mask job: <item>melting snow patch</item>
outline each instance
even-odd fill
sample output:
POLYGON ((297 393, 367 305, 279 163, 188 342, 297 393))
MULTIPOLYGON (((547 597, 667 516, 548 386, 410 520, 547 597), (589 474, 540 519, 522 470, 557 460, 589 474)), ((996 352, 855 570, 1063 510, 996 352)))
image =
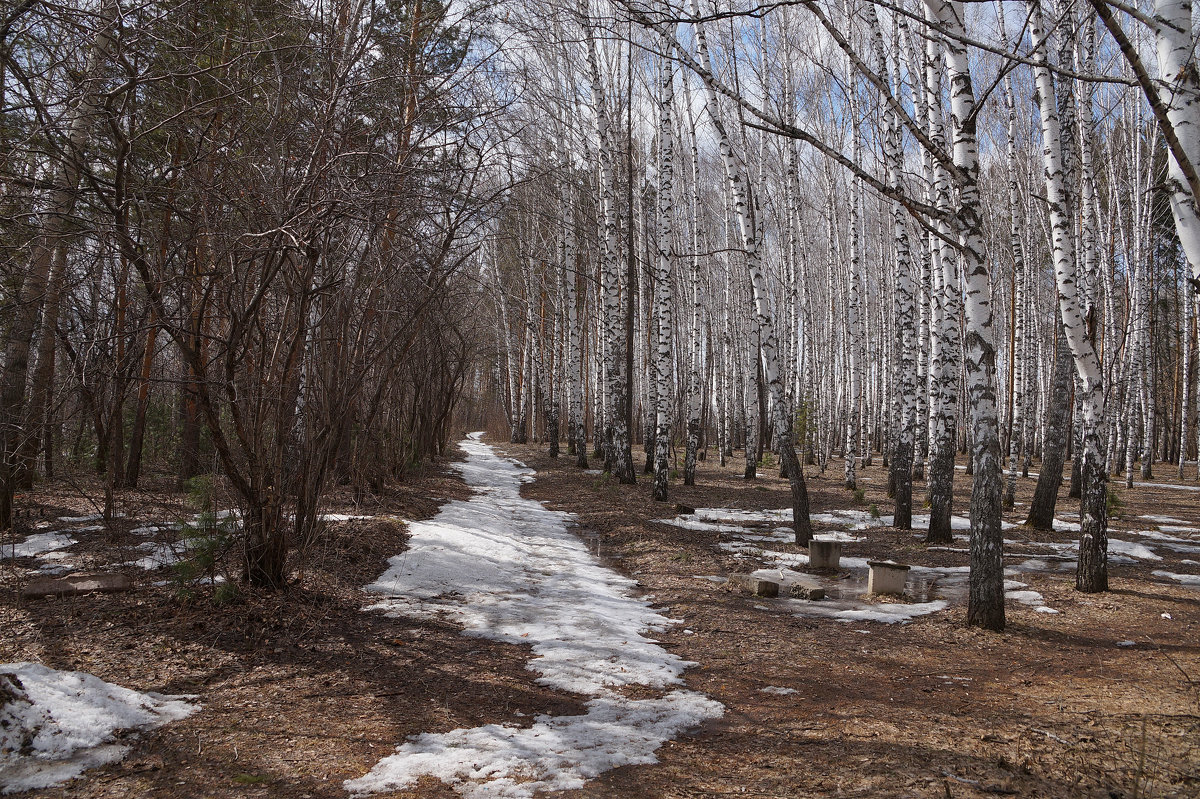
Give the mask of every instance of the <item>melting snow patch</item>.
POLYGON ((1170 578, 1186 586, 1193 587, 1200 587, 1200 575, 1174 573, 1162 570, 1154 570, 1151 575, 1162 577, 1170 578))
POLYGON ((837 526, 848 526, 854 530, 860 530, 872 527, 880 527, 890 523, 890 517, 872 517, 869 512, 855 509, 846 509, 824 513, 812 514, 810 518, 812 522, 837 526))
POLYGON ((1139 518, 1145 519, 1153 522, 1167 524, 1186 524, 1186 520, 1168 516, 1156 515, 1141 515, 1139 518))
POLYGON ((464 796, 524 799, 539 791, 575 789, 606 770, 625 765, 655 763, 655 750, 680 732, 724 713, 722 705, 696 692, 676 688, 657 699, 630 700, 611 688, 632 684, 664 689, 677 684, 689 664, 642 634, 674 623, 632 595, 634 582, 601 565, 566 527, 571 517, 520 496, 519 487, 533 472, 497 455, 473 433, 462 446, 469 458, 455 466, 476 492, 469 500, 448 502, 431 521, 410 523, 410 550, 391 559, 389 570, 367 589, 389 597, 373 607, 398 615, 437 616, 461 623, 465 634, 533 646, 528 668, 539 673, 540 684, 591 696, 584 716, 538 716, 527 729, 497 724, 413 737, 362 777, 344 784, 353 795, 405 788, 427 774, 443 780, 464 796))
POLYGON ((1161 560, 1161 557, 1144 544, 1109 538, 1108 541, 1108 552, 1111 553, 1123 554, 1136 559, 1155 560, 1161 560))
POLYGON ((764 693, 778 695, 789 695, 798 693, 797 689, 774 686, 768 686, 758 689, 760 693, 764 693))
POLYGON ((170 530, 170 526, 150 525, 142 526, 130 530, 130 534, 141 536, 149 535, 170 530))
POLYGON ((1193 492, 1200 491, 1200 486, 1194 485, 1164 484, 1138 481, 1135 485, 1155 488, 1188 491, 1193 492))
POLYGON ((120 760, 130 748, 114 742, 119 731, 148 730, 188 716, 199 708, 185 697, 143 693, 113 685, 87 673, 54 670, 38 664, 24 662, 0 665, 0 689, 8 696, 0 709, 0 792, 8 793, 54 786, 80 775, 85 769, 120 760))
POLYGON ((585 781, 618 766, 657 763, 654 751, 683 728, 693 726, 713 716, 713 701, 691 691, 673 691, 660 699, 633 701, 615 695, 588 701, 586 716, 537 716, 531 728, 520 728, 493 724, 441 734, 421 734, 398 748, 396 753, 380 761, 367 776, 345 782, 345 787, 354 795, 404 788, 415 784, 420 775, 431 775, 451 785, 464 797, 522 799, 541 791, 560 791, 583 788, 585 781))
POLYGON ((1023 604, 1034 606, 1041 606, 1044 601, 1043 596, 1038 592, 1030 590, 1023 590, 1021 591, 1007 591, 1005 594, 1006 598, 1023 604))
MULTIPOLYGON (((832 612, 827 614, 819 611, 815 613, 807 613, 804 615, 825 615, 841 622, 872 621, 884 623, 908 622, 917 617, 942 610, 948 606, 948 602, 943 599, 929 602, 906 604, 885 604, 869 605, 860 608, 842 609, 829 608, 832 612)), ((821 608, 820 603, 814 603, 813 608, 821 608)))
POLYGON ((745 510, 737 509, 714 508, 696 508, 695 517, 702 520, 713 521, 733 521, 750 522, 789 521, 793 518, 791 508, 785 509, 745 510))
POLYGON ((1189 539, 1184 539, 1161 532, 1149 530, 1130 530, 1129 533, 1154 540, 1158 541, 1178 543, 1189 543, 1189 539))
POLYGON ((1056 615, 1060 613, 1058 610, 1045 606, 1040 606, 1035 608, 1035 612, 1046 614, 1056 615))
POLYGON ((847 532, 837 531, 824 531, 813 536, 814 540, 823 541, 845 542, 852 543, 864 540, 863 538, 854 536, 847 532))
POLYGON ((34 533, 20 543, 3 546, 3 554, 12 557, 36 557, 67 548, 75 544, 76 540, 71 535, 62 532, 34 533))
POLYGON ((137 550, 149 553, 138 559, 123 564, 137 567, 146 570, 153 570, 173 566, 183 560, 184 546, 161 543, 148 542, 138 546, 137 550))
POLYGON ((746 528, 738 525, 721 524, 696 518, 692 516, 679 516, 672 519, 657 519, 656 522, 691 530, 733 534, 742 535, 748 532, 746 528))
POLYGON ((367 515, 355 515, 347 514, 329 513, 320 515, 320 520, 324 522, 345 522, 355 520, 366 520, 373 519, 375 516, 367 515))

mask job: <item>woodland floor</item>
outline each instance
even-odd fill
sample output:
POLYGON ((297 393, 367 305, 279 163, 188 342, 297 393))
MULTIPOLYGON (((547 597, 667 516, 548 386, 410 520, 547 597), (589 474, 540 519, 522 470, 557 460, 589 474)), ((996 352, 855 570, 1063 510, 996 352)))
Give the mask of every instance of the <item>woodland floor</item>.
MULTIPOLYGON (((539 472, 522 495, 576 514, 580 533, 608 564, 632 577, 680 624, 654 637, 696 665, 684 675, 688 686, 725 704, 726 715, 660 748, 658 765, 619 767, 566 797, 978 797, 1200 797, 1200 591, 1151 572, 1200 573, 1193 556, 1157 548, 1162 560, 1112 565, 1109 594, 1078 595, 1071 571, 1021 576, 1058 614, 1010 601, 1006 633, 966 629, 961 604, 899 625, 796 617, 784 601, 747 597, 699 576, 745 571, 758 565, 718 547, 718 534, 660 524, 673 505, 652 502, 647 479, 631 488, 544 455, 541 447, 496 445, 539 472)), ((211 587, 186 591, 170 571, 117 566, 143 538, 130 531, 153 520, 183 518, 192 512, 167 486, 120 495, 117 508, 127 514, 71 548, 77 563, 91 570, 125 570, 137 583, 134 592, 23 602, 18 589, 32 575, 33 559, 7 557, 0 566, 0 662, 35 660, 54 668, 80 670, 137 690, 199 695, 203 710, 140 738, 129 757, 64 786, 30 793, 48 797, 346 797, 342 780, 361 776, 409 735, 512 721, 515 715, 581 713, 580 699, 536 684, 522 647, 462 636, 452 625, 362 611, 370 600, 362 590, 406 544, 405 519, 428 518, 442 502, 469 492, 444 462, 429 467, 371 506, 328 508, 376 518, 332 524, 314 551, 295 567, 293 587, 283 595, 241 595, 217 604, 211 587)), ((788 486, 767 468, 751 486, 740 479, 741 461, 720 468, 711 452, 693 488, 672 484, 670 500, 692 506, 754 509, 786 507, 788 486)), ((1141 516, 1163 515, 1200 528, 1200 491, 1144 486, 1128 490, 1116 483, 1123 509, 1111 534, 1155 527, 1141 516)), ((93 512, 97 485, 47 485, 22 498, 17 540, 61 516, 93 512)), ((844 554, 924 565, 966 565, 965 552, 929 551, 908 532, 874 526, 844 554)), ((840 463, 808 478, 813 510, 889 508, 879 462, 859 474, 866 496, 859 502, 841 487, 840 463)), ((417 789, 384 795, 430 799, 456 795, 439 782, 425 778, 417 789)), ((1035 534, 1020 529, 1005 536, 1068 543, 1076 533, 1035 534)), ((1159 465, 1158 483, 1196 485, 1194 473, 1180 481, 1171 466, 1159 465)), ((969 480, 958 471, 956 509, 966 509, 969 480)), ((1028 503, 1035 480, 1018 481, 1017 503, 1028 503)), ((1065 484, 1057 517, 1073 518, 1065 484)), ((1006 519, 1020 523, 1025 504, 1006 519)))

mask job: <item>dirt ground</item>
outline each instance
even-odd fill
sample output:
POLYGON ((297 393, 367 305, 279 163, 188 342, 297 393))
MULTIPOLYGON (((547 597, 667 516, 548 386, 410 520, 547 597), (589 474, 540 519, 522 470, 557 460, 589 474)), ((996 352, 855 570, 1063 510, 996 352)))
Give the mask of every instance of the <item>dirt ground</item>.
MULTIPOLYGON (((1078 595, 1070 572, 1021 576, 1059 615, 1009 602, 1007 631, 1000 634, 966 628, 961 604, 901 625, 797 617, 786 602, 736 594, 698 575, 724 575, 758 566, 717 547, 717 535, 654 522, 673 515, 672 504, 752 509, 786 507, 788 486, 767 468, 752 485, 740 479, 740 461, 721 468, 710 451, 695 488, 672 484, 669 504, 652 502, 647 479, 632 488, 546 456, 542 447, 496 445, 539 471, 523 494, 577 515, 579 531, 602 558, 632 577, 680 624, 656 637, 695 665, 686 675, 687 684, 725 704, 726 716, 663 746, 658 765, 619 768, 566 795, 576 797, 1193 797, 1200 796, 1200 592, 1150 572, 1200 572, 1184 555, 1157 548, 1163 560, 1111 566, 1110 593, 1078 595)), ((119 496, 118 509, 128 513, 72 548, 86 569, 127 572, 137 583, 133 592, 24 602, 18 592, 36 565, 30 558, 6 558, 0 566, 0 661, 36 660, 58 669, 78 669, 138 690, 199 695, 202 711, 140 738, 129 758, 64 786, 28 794, 49 797, 346 797, 341 781, 362 775, 408 735, 515 721, 515 713, 581 713, 580 698, 537 686, 522 647, 465 637, 450 625, 362 611, 371 599, 362 590, 405 545, 404 519, 428 518, 441 503, 469 492, 444 462, 432 465, 371 507, 329 507, 376 517, 331 525, 313 552, 295 567, 292 588, 280 596, 185 588, 171 571, 117 566, 143 538, 130 532, 140 524, 188 515, 183 499, 163 487, 119 496)), ((1173 516, 1200 527, 1200 491, 1118 487, 1123 508, 1111 531, 1154 528, 1141 514, 1173 516)), ((890 558, 915 565, 966 565, 965 552, 929 551, 909 532, 876 526, 845 548, 846 555, 890 558)), ((813 510, 889 508, 879 461, 860 473, 861 501, 841 487, 840 466, 808 477, 813 510)), ((45 486, 23 499, 18 538, 57 516, 93 512, 86 500, 97 486, 45 486)), ((431 799, 455 795, 435 780, 387 796, 431 799)), ((1014 532, 1013 537, 1068 541, 1074 534, 1014 532)), ((960 470, 956 508, 965 509, 969 482, 960 470)), ((1033 478, 1018 481, 1017 503, 1030 500, 1033 478)), ((1160 483, 1179 483, 1172 468, 1159 467, 1160 483)), ((1072 517, 1064 486, 1058 517, 1072 517)))

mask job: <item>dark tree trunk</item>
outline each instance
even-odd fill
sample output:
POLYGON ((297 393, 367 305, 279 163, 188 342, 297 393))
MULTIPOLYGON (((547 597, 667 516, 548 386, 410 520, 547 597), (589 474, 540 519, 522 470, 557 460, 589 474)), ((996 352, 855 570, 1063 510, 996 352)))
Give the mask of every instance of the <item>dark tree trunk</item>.
POLYGON ((699 419, 693 419, 688 421, 683 481, 685 486, 691 486, 695 484, 695 475, 699 453, 699 444, 701 436, 701 424, 699 419))
POLYGON ((270 496, 264 499, 249 503, 245 520, 245 545, 243 577, 250 586, 275 590, 284 587, 286 580, 287 537, 283 528, 281 509, 277 498, 270 496))
POLYGON ((547 434, 549 445, 549 457, 556 458, 560 455, 559 437, 560 433, 559 426, 559 418, 557 410, 551 406, 547 412, 547 434))
POLYGON ((1030 527, 1043 530, 1052 530, 1059 489, 1061 485, 1069 428, 1069 411, 1071 407, 1073 359, 1064 337, 1060 335, 1058 343, 1047 411, 1047 420, 1041 468, 1026 523, 1030 527))
POLYGON ((194 384, 195 378, 189 366, 185 366, 185 381, 180 390, 180 428, 179 467, 178 477, 180 486, 199 473, 200 422, 198 412, 198 401, 194 384))
POLYGON ((1003 545, 1000 521, 1002 514, 1001 508, 1003 475, 1000 465, 1000 450, 998 438, 994 438, 977 448, 971 459, 977 461, 972 491, 970 513, 972 524, 970 543, 970 559, 971 575, 968 602, 968 625, 1001 632, 1006 624, 1003 585, 1003 545))
POLYGON ((891 471, 894 476, 894 517, 893 526, 899 529, 908 530, 912 528, 912 480, 911 469, 913 454, 913 448, 912 443, 902 436, 898 439, 893 458, 891 471))
POLYGON ((925 543, 942 545, 951 543, 953 539, 952 526, 953 487, 955 460, 956 420, 952 417, 948 421, 949 429, 942 443, 945 446, 935 446, 930 457, 929 478, 927 486, 930 509, 930 521, 925 543))
POLYGON ((140 477, 140 470, 143 452, 145 423, 150 393, 150 375, 153 363, 157 331, 157 327, 151 326, 147 336, 139 378, 138 390, 133 427, 130 440, 125 479, 127 487, 136 488, 140 477))
POLYGON ((813 536, 810 517, 809 500, 803 471, 790 436, 782 437, 779 443, 780 456, 788 473, 793 505, 793 516, 794 540, 797 545, 807 548, 813 536))
POLYGON ((1093 432, 1077 454, 1076 461, 1083 461, 1084 483, 1085 487, 1081 505, 1081 533, 1076 580, 1076 590, 1088 593, 1108 591, 1107 556, 1107 480, 1099 435, 1093 432))

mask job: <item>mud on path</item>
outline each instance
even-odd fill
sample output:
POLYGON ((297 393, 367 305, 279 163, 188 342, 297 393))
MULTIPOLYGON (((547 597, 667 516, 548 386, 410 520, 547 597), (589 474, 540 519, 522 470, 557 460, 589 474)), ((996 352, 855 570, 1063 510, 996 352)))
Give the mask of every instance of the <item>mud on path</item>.
MULTIPOLYGON (((962 797, 1008 795, 1035 797, 1195 797, 1200 790, 1200 591, 1152 572, 1200 574, 1200 556, 1156 547, 1161 561, 1139 560, 1112 566, 1112 592, 1098 597, 1076 594, 1070 572, 1021 576, 1058 615, 1010 602, 1006 634, 966 630, 961 605, 898 625, 797 617, 787 600, 764 600, 733 593, 703 578, 763 565, 719 547, 721 535, 654 522, 673 515, 672 504, 757 510, 787 505, 787 485, 767 470, 751 485, 739 479, 740 467, 702 463, 696 488, 672 484, 670 504, 651 502, 648 480, 628 488, 544 455, 539 447, 498 446, 539 471, 521 494, 578 515, 578 532, 607 563, 637 580, 680 624, 656 636, 668 649, 699 664, 684 674, 688 686, 725 704, 726 716, 661 747, 658 765, 616 768, 565 797, 962 797)), ((39 660, 54 668, 83 670, 138 690, 200 694, 204 710, 141 738, 129 758, 62 787, 28 794, 51 797, 347 797, 341 782, 361 776, 409 735, 581 713, 580 697, 537 685, 524 647, 462 636, 454 624, 361 611, 372 600, 362 590, 406 544, 405 519, 429 518, 446 499, 466 497, 466 487, 442 466, 427 470, 369 509, 334 503, 327 510, 387 517, 332 524, 314 553, 296 568, 286 596, 246 595, 221 605, 205 590, 181 597, 168 568, 150 572, 120 566, 112 548, 137 544, 139 517, 160 517, 180 501, 165 491, 118 497, 127 516, 72 547, 84 567, 129 572, 138 587, 133 592, 48 601, 20 601, 18 590, 33 572, 33 560, 7 557, 0 569, 0 661, 39 660)), ((1117 486, 1125 507, 1113 535, 1153 543, 1118 531, 1155 526, 1141 515, 1171 516, 1179 527, 1200 526, 1200 492, 1117 486)), ((965 553, 926 550, 910 533, 872 526, 845 545, 845 554, 942 567, 965 565, 965 553)), ((835 474, 809 477, 814 510, 889 508, 877 465, 859 473, 866 496, 857 504, 835 474)), ((77 490, 49 487, 28 498, 37 511, 18 533, 32 533, 37 520, 88 512, 77 490)), ((426 779, 413 789, 381 795, 431 799, 456 795, 436 780, 426 779)), ((1016 529, 1005 536, 1066 544, 1073 532, 1038 536, 1016 529)), ((1020 480, 1017 499, 1027 503, 1034 480, 1020 480)), ((1069 520, 1072 501, 1062 497, 1058 517, 1069 520)))

